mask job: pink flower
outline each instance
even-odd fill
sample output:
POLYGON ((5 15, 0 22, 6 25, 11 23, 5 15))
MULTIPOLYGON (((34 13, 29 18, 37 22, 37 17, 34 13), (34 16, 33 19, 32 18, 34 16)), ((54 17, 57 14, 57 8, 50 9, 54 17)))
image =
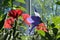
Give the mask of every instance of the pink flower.
POLYGON ((22 18, 24 22, 28 25, 30 25, 30 24, 27 20, 28 17, 29 19, 30 15, 28 14, 22 14, 22 18))
POLYGON ((38 30, 42 30, 46 32, 48 32, 46 27, 44 23, 40 23, 36 28, 38 30))
POLYGON ((11 18, 6 19, 4 23, 4 28, 11 29, 14 22, 14 18, 10 17, 11 18))

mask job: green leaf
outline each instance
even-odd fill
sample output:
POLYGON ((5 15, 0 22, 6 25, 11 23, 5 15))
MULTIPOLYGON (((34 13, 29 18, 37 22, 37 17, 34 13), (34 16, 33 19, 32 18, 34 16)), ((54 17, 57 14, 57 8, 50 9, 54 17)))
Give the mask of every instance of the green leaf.
POLYGON ((2 2, 2 6, 7 7, 13 7, 13 1, 16 1, 14 0, 5 0, 2 2))
POLYGON ((13 5, 13 7, 17 7, 17 5, 13 5))
POLYGON ((22 40, 28 40, 29 38, 29 36, 21 36, 22 40))
POLYGON ((6 14, 2 17, 4 17, 0 22, 0 29, 3 27, 5 19, 7 14, 6 14))
POLYGON ((58 31, 58 29, 56 28, 51 29, 53 30, 54 35, 57 35, 58 31))
POLYGON ((59 29, 60 28, 60 24, 56 24, 55 28, 59 29))
POLYGON ((0 22, 3 18, 3 14, 1 14, 0 17, 0 22))
POLYGON ((59 5, 60 5, 60 1, 57 1, 56 4, 59 5))
POLYGON ((21 6, 20 5, 21 10, 25 11, 26 12, 27 11, 26 8, 25 8, 21 6))
POLYGON ((16 19, 14 24, 13 31, 13 39, 15 39, 15 36, 17 24, 17 20, 16 19))
POLYGON ((38 30, 38 34, 42 35, 40 36, 45 36, 45 32, 41 30, 38 30))
POLYGON ((25 5, 25 1, 23 0, 15 0, 18 2, 24 3, 25 5))
POLYGON ((8 1, 8 3, 9 5, 7 6, 11 7, 12 5, 12 0, 8 1))
POLYGON ((3 37, 3 38, 1 39, 6 40, 8 36, 8 33, 6 33, 3 37))
POLYGON ((55 26, 54 22, 53 24, 52 22, 51 27, 54 28, 55 26))
POLYGON ((58 31, 58 33, 56 37, 57 39, 60 38, 60 31, 58 31))
POLYGON ((45 38, 46 36, 48 40, 53 40, 53 39, 51 35, 49 33, 45 32, 45 38))
POLYGON ((8 6, 9 5, 9 1, 11 0, 4 0, 2 3, 3 6, 8 6))
POLYGON ((55 28, 60 28, 60 16, 54 16, 56 17, 52 17, 52 21, 55 25, 55 28))
POLYGON ((22 10, 26 12, 27 12, 26 8, 25 8, 21 6, 19 6, 13 5, 13 8, 21 9, 22 10))
POLYGON ((56 39, 59 40, 60 40, 60 38, 56 39))
POLYGON ((60 38, 60 34, 59 36, 58 34, 57 39, 60 38))
POLYGON ((26 12, 27 12, 26 8, 22 7, 23 6, 18 6, 17 8, 22 10, 26 12))

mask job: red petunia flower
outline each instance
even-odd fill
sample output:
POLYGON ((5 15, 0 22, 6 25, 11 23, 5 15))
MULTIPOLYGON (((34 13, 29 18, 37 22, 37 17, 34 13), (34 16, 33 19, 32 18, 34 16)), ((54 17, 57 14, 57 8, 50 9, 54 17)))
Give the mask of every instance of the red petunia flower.
POLYGON ((4 23, 4 28, 11 29, 14 22, 14 18, 10 17, 11 18, 6 19, 4 23))
POLYGON ((10 10, 8 15, 11 17, 16 18, 22 14, 24 12, 21 10, 15 9, 17 10, 10 10))
POLYGON ((28 17, 29 19, 30 15, 28 14, 22 14, 22 18, 24 22, 28 25, 30 25, 30 24, 27 20, 28 17))
POLYGON ((38 30, 42 30, 46 32, 48 32, 46 27, 44 23, 40 23, 36 28, 38 30))

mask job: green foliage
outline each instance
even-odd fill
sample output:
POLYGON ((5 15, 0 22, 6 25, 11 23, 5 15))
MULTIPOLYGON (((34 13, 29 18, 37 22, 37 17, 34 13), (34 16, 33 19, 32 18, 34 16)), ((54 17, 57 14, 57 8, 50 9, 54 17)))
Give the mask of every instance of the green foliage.
POLYGON ((53 34, 56 36, 58 32, 58 29, 56 28, 51 29, 53 30, 53 34))
POLYGON ((7 7, 11 7, 13 2, 13 0, 4 0, 2 3, 2 4, 5 8, 5 5, 7 7))
POLYGON ((55 25, 56 28, 60 28, 60 16, 54 16, 56 17, 52 17, 52 21, 55 25))
POLYGON ((55 37, 58 39, 60 38, 60 33, 55 37))
POLYGON ((4 17, 0 22, 0 28, 1 30, 4 24, 5 19, 7 14, 6 14, 2 17, 4 17))
POLYGON ((53 40, 53 38, 50 34, 46 32, 45 35, 45 37, 49 40, 53 40))
POLYGON ((14 0, 9 0, 8 5, 8 7, 13 7, 13 1, 16 1, 14 0))
POLYGON ((27 12, 26 8, 25 8, 21 6, 15 6, 15 7, 24 11, 27 12))
POLYGON ((20 9, 26 12, 27 12, 26 8, 25 8, 21 6, 20 5, 20 9))
POLYGON ((59 5, 60 5, 60 1, 57 1, 56 4, 59 5))
MULTIPOLYGON (((3 6, 5 7, 9 7, 13 8, 18 6, 16 5, 15 4, 14 6, 13 1, 21 2, 19 3, 25 4, 25 1, 23 0, 4 0, 2 3, 3 6)), ((25 8, 20 5, 19 8, 20 9, 26 12, 27 11, 26 8, 25 8)))
POLYGON ((17 2, 24 3, 25 5, 25 1, 23 0, 16 0, 17 2))
POLYGON ((22 38, 21 36, 22 40, 28 40, 28 36, 22 36, 22 38))
POLYGON ((1 14, 0 17, 0 22, 2 20, 3 16, 3 14, 1 14))
POLYGON ((7 6, 9 1, 11 0, 4 0, 2 4, 4 5, 2 6, 7 6))
POLYGON ((45 32, 41 30, 38 30, 38 34, 42 35, 40 36, 45 36, 45 32))

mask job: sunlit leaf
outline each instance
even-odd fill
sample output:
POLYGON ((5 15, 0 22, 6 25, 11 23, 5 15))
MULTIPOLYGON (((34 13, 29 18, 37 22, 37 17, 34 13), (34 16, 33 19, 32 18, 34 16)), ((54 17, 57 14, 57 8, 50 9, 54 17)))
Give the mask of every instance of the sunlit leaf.
POLYGON ((43 35, 41 36, 45 36, 45 32, 41 30, 38 30, 38 34, 43 35))
POLYGON ((20 5, 20 9, 26 12, 27 11, 26 8, 25 8, 21 6, 20 5))
POLYGON ((54 16, 56 17, 52 17, 52 21, 55 25, 55 28, 60 28, 60 16, 54 16))
POLYGON ((7 6, 11 7, 12 5, 12 0, 8 1, 9 5, 7 6))
POLYGON ((4 14, 0 15, 0 22, 3 18, 3 15, 4 14))
POLYGON ((59 36, 58 34, 57 39, 60 38, 60 34, 59 36))
POLYGON ((25 5, 25 1, 23 0, 15 0, 18 2, 24 3, 25 5))
POLYGON ((19 6, 13 5, 13 8, 21 9, 22 10, 26 12, 27 12, 26 8, 25 8, 21 6, 19 6))

